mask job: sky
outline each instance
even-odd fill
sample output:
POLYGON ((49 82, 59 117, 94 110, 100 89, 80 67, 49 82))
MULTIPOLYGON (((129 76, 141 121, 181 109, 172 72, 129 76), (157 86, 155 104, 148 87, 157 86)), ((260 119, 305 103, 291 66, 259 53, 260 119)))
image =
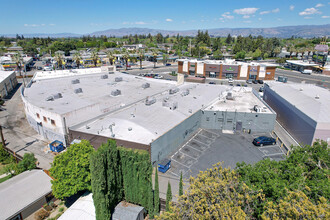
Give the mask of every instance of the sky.
POLYGON ((31 1, 21 0, 0 0, 0 34, 9 34, 48 33, 70 33, 85 34, 108 29, 127 28, 131 27, 161 29, 166 30, 181 30, 225 28, 272 27, 298 25, 307 25, 330 24, 330 0, 225 0, 192 0, 188 1, 184 0, 168 0, 164 1, 154 0, 138 0, 130 1, 122 0, 118 1, 110 0, 35 0, 31 1))

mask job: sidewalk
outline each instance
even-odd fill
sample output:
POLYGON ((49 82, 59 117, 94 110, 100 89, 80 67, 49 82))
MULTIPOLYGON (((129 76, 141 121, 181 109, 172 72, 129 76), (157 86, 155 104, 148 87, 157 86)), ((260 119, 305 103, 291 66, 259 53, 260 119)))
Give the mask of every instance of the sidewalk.
POLYGON ((275 134, 279 139, 285 146, 288 150, 291 150, 291 146, 299 146, 299 145, 293 137, 276 121, 275 123, 274 130, 275 134))

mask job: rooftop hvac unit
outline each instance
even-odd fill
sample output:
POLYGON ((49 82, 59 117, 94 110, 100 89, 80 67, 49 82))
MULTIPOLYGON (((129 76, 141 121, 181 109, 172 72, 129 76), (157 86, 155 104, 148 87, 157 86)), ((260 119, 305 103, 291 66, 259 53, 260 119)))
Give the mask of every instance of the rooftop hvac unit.
POLYGON ((52 95, 54 99, 58 99, 63 97, 61 93, 57 93, 52 95))
POLYGON ((255 110, 253 111, 257 111, 255 112, 259 113, 263 110, 262 109, 260 106, 256 105, 255 105, 253 109, 255 110))
POLYGON ((116 77, 115 80, 115 82, 119 82, 123 80, 122 77, 116 77))
POLYGON ((142 88, 144 88, 145 89, 150 87, 150 84, 148 83, 144 83, 143 85, 142 83, 142 88))
POLYGON ((114 96, 122 95, 121 94, 121 90, 116 89, 116 90, 111 91, 111 95, 114 96))
POLYGON ((76 80, 73 80, 72 79, 71 84, 79 84, 80 82, 80 80, 78 79, 74 79, 76 80))
POLYGON ((234 100, 234 98, 232 92, 228 92, 226 98, 228 100, 234 100))
POLYGON ((108 75, 101 75, 101 79, 108 79, 108 75))
POLYGON ((174 110, 178 108, 178 102, 173 102, 169 104, 169 106, 170 110, 174 110))
POLYGON ((187 89, 182 92, 182 96, 186 96, 190 93, 188 89, 187 89))
POLYGON ((82 93, 82 91, 83 93, 82 88, 76 88, 78 89, 74 89, 74 93, 79 94, 77 93, 82 93))
POLYGON ((154 98, 147 97, 145 103, 148 107, 149 106, 155 103, 156 101, 157 100, 153 97, 154 98))
POLYGON ((169 94, 174 94, 178 92, 179 90, 179 88, 173 88, 175 89, 170 89, 169 92, 169 94))

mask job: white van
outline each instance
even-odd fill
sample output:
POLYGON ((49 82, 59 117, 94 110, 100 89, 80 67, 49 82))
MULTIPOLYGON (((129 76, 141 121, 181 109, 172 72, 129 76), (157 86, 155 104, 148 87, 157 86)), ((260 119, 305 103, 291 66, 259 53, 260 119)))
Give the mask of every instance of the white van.
POLYGON ((52 68, 48 66, 46 66, 42 69, 45 71, 52 71, 52 68))
POLYGON ((312 70, 310 70, 306 69, 301 72, 303 74, 307 74, 311 75, 312 74, 312 70))

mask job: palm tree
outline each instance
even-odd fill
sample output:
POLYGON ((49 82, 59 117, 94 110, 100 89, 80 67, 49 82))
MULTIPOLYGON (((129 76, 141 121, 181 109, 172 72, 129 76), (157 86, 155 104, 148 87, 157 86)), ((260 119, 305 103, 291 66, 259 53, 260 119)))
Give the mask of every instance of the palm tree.
POLYGON ((58 68, 61 67, 62 69, 63 61, 63 55, 62 54, 58 52, 58 53, 55 54, 55 57, 54 57, 57 63, 58 68))
POLYGON ((303 48, 299 48, 299 53, 301 53, 302 60, 304 60, 304 56, 306 49, 307 48, 301 47, 303 48))
POLYGON ((109 51, 106 52, 107 58, 109 59, 110 65, 113 65, 113 61, 115 57, 114 58, 113 52, 109 50, 109 51))
POLYGON ((169 57, 167 53, 166 55, 164 52, 163 57, 163 61, 165 66, 166 65, 168 57, 169 57))
POLYGON ((125 60, 125 70, 127 70, 129 55, 130 54, 126 51, 123 56, 122 58, 125 60))
POLYGON ((75 52, 74 57, 73 58, 76 63, 76 64, 79 70, 80 62, 82 59, 82 58, 79 52, 75 52))
POLYGON ((142 62, 144 58, 145 54, 144 56, 144 50, 139 50, 138 53, 140 64, 140 69, 142 69, 142 62))
POLYGON ((97 63, 97 62, 99 58, 97 51, 95 51, 95 50, 91 52, 91 58, 93 62, 95 67, 96 67, 97 63))
POLYGON ((158 52, 157 50, 153 50, 152 55, 153 56, 154 68, 156 68, 156 64, 157 60, 158 52))
POLYGON ((290 59, 292 58, 292 54, 298 51, 296 49, 294 46, 291 46, 289 47, 290 59))
POLYGON ((14 53, 13 60, 16 64, 16 70, 19 70, 19 74, 21 77, 21 69, 22 63, 23 61, 20 53, 16 53, 15 55, 14 53))

